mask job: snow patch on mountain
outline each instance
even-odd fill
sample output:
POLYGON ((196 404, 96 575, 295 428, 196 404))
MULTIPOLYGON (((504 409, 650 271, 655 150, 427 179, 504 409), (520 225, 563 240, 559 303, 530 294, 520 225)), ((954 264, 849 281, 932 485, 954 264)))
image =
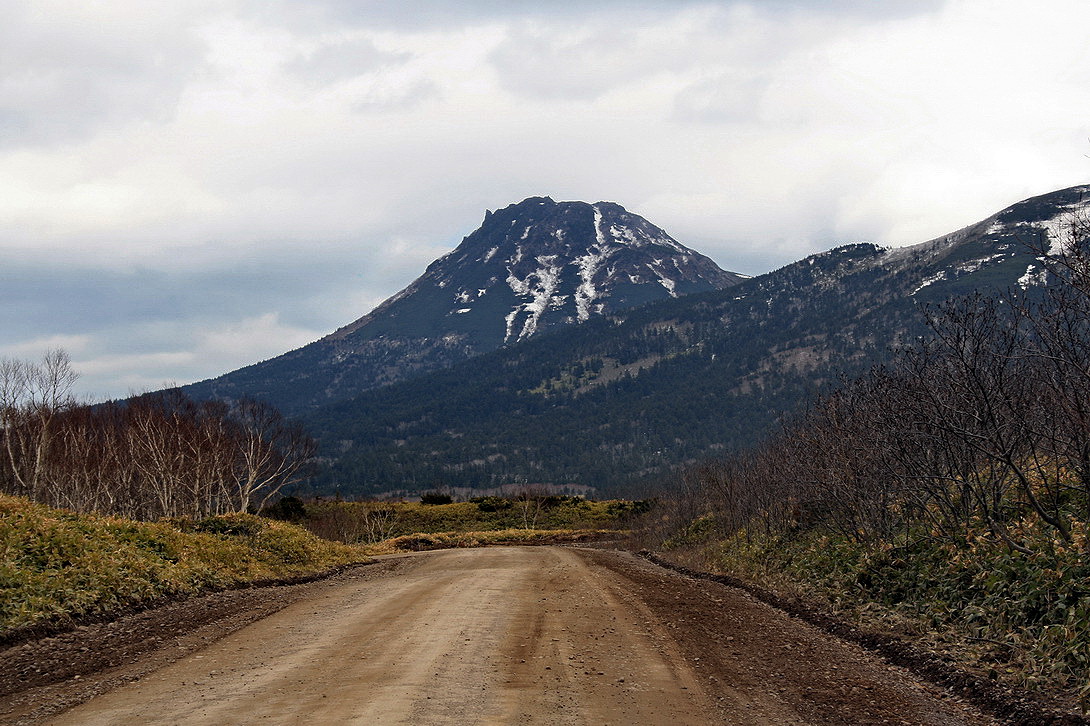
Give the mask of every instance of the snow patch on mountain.
POLYGON ((1047 269, 1039 268, 1032 264, 1028 264, 1026 271, 1017 281, 1018 285, 1024 290, 1028 289, 1030 286, 1039 285, 1043 286, 1047 284, 1047 269))
POLYGON ((517 297, 531 297, 529 301, 517 306, 505 319, 506 324, 505 343, 511 339, 515 322, 520 312, 526 312, 528 315, 516 340, 521 340, 532 335, 536 332, 541 317, 551 304, 559 306, 564 301, 558 298, 554 300, 561 278, 561 266, 557 264, 558 255, 540 255, 535 258, 540 266, 524 278, 518 278, 510 268, 507 283, 517 297))
POLYGON ((601 229, 603 217, 598 205, 593 205, 593 222, 597 245, 600 247, 606 247, 607 241, 601 229))
POLYGON ((913 290, 910 295, 914 296, 926 287, 946 279, 948 274, 946 270, 941 270, 939 272, 925 278, 920 285, 913 290))
POLYGON ((977 271, 989 263, 1005 258, 1007 255, 1003 253, 998 253, 982 258, 963 262, 955 266, 957 272, 963 274, 970 274, 977 271))
POLYGON ((1077 236, 1078 219, 1070 211, 1066 211, 1049 220, 1038 222, 1036 226, 1043 230, 1048 242, 1048 254, 1053 255, 1059 255, 1063 253, 1066 245, 1077 236))
POLYGON ((577 258, 575 262, 579 271, 580 282, 575 293, 577 320, 583 322, 590 318, 591 305, 599 294, 593 280, 601 264, 608 256, 608 252, 602 249, 601 245, 596 244, 588 254, 577 258))

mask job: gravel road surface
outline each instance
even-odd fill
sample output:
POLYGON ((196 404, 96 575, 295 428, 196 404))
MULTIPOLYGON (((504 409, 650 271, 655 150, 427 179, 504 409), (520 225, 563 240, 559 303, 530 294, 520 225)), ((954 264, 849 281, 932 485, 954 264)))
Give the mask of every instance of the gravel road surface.
POLYGON ((994 722, 945 692, 728 587, 683 577, 623 552, 560 547, 501 547, 439 551, 391 557, 319 583, 217 594, 0 652, 0 681, 8 686, 0 700, 0 722, 68 724, 461 724, 989 724, 994 722))

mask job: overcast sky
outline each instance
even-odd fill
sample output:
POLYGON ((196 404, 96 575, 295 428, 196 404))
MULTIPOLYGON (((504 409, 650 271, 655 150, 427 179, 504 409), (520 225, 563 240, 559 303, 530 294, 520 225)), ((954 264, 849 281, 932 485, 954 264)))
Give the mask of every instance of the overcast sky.
POLYGON ((36 358, 48 347, 65 347, 81 373, 80 392, 95 399, 213 376, 304 344, 364 314, 404 286, 479 225, 485 212, 537 194, 560 200, 615 200, 731 270, 757 275, 838 243, 867 240, 895 246, 921 242, 978 220, 1020 199, 1090 180, 1090 4, 1083 0, 807 0, 729 1, 323 0, 4 0, 0 8, 0 356, 36 358))

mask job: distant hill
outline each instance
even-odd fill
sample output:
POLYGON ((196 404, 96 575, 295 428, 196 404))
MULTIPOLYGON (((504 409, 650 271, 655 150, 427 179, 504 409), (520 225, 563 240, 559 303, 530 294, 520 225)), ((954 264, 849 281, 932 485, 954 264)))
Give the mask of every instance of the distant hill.
POLYGON ((653 301, 730 287, 746 277, 722 270, 708 258, 688 248, 646 220, 613 203, 556 202, 547 197, 533 197, 493 213, 452 252, 432 263, 418 279, 368 314, 313 343, 270 360, 185 387, 186 392, 197 398, 236 399, 244 395, 266 399, 288 414, 297 414, 426 372, 447 367, 480 354, 553 330, 653 301))
MULTIPOLYGON (((629 493, 664 480, 681 465, 759 440, 785 412, 793 411, 842 373, 852 374, 888 357, 891 348, 924 332, 921 306, 978 290, 986 294, 1046 283, 1028 243, 1047 243, 1061 235, 1065 220, 1084 207, 1090 187, 1074 187, 1020 202, 976 224, 930 242, 891 250, 872 244, 852 244, 812 256, 771 273, 718 290, 660 301, 638 308, 603 310, 601 317, 479 356, 472 361, 312 410, 304 419, 321 440, 326 467, 319 486, 349 494, 446 486, 490 487, 502 484, 579 484, 610 493, 629 493)), ((507 326, 505 340, 521 327, 507 326)))

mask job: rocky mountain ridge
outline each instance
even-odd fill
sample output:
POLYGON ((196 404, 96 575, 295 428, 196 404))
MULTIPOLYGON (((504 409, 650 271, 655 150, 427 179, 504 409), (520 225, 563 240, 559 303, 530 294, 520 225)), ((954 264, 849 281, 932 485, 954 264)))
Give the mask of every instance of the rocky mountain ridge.
POLYGON ((185 388, 194 397, 231 399, 246 395, 267 399, 289 414, 296 414, 428 371, 443 368, 488 351, 525 340, 537 334, 657 300, 726 288, 746 278, 723 270, 710 259, 682 245, 661 229, 614 203, 557 202, 548 197, 533 197, 487 214, 481 227, 463 239, 456 249, 432 263, 418 279, 367 314, 312 344, 267 361, 185 388))

